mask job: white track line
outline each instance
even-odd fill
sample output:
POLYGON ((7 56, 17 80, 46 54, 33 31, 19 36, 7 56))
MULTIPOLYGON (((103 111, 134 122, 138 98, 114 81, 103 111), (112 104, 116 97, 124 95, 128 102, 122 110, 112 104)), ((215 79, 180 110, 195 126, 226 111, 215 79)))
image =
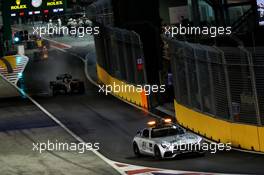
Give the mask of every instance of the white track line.
POLYGON ((62 45, 65 47, 69 48, 68 49, 72 48, 72 46, 64 43, 60 42, 50 39, 49 39, 45 37, 41 37, 45 40, 47 40, 54 43, 62 45))

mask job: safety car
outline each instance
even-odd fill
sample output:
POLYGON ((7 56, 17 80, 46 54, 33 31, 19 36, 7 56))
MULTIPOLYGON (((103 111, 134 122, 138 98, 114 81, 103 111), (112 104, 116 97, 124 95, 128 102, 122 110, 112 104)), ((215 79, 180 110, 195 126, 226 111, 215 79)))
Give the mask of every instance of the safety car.
POLYGON ((203 156, 205 152, 200 148, 204 141, 203 138, 187 131, 178 125, 172 124, 171 119, 164 119, 158 123, 156 121, 152 121, 148 122, 148 127, 142 130, 138 131, 137 135, 133 138, 133 151, 136 156, 147 155, 152 156, 158 159, 170 158, 174 158, 178 155, 186 153, 197 153, 203 156))

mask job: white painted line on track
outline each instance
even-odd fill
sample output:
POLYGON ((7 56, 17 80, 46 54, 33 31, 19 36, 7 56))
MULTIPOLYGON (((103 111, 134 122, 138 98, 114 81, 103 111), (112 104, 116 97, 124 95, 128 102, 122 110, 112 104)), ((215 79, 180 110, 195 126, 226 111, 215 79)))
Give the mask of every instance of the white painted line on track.
POLYGON ((49 46, 51 47, 65 53, 67 53, 67 51, 65 51, 65 50, 52 45, 53 46, 49 46))
POLYGON ((65 47, 69 48, 68 49, 72 48, 72 46, 64 43, 53 40, 45 37, 41 37, 45 40, 47 40, 54 43, 62 45, 65 47))

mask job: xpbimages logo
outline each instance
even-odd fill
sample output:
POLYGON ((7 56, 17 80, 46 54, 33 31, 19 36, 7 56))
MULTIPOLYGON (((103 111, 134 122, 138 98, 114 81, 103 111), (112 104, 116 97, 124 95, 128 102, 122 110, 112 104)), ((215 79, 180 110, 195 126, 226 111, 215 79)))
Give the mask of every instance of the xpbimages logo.
POLYGON ((203 151, 210 152, 212 154, 216 154, 218 150, 219 151, 230 151, 232 149, 231 145, 233 144, 231 143, 210 143, 206 142, 198 143, 189 143, 191 144, 182 143, 181 141, 177 144, 173 145, 174 149, 173 148, 173 152, 182 152, 186 151, 191 152, 203 151))
POLYGON ((100 33, 100 29, 97 25, 97 27, 70 27, 62 26, 50 25, 46 25, 48 26, 33 27, 33 35, 37 35, 41 37, 47 35, 68 35, 77 36, 81 38, 82 38, 86 35, 99 35, 100 33))
POLYGON ((97 143, 66 143, 60 142, 56 140, 55 142, 51 142, 49 139, 47 142, 44 142, 32 143, 33 148, 31 149, 35 152, 44 153, 42 152, 49 151, 68 151, 77 152, 81 154, 85 153, 86 151, 90 151, 94 150, 98 151, 100 149, 99 146, 101 144, 97 143))
POLYGON ((166 89, 165 90, 165 85, 159 85, 161 86, 155 85, 130 85, 122 83, 120 84, 116 84, 114 81, 113 85, 99 85, 99 93, 103 93, 106 95, 113 92, 114 93, 146 93, 144 94, 148 96, 152 93, 165 93, 166 89))
POLYGON ((209 27, 205 26, 201 27, 193 26, 186 25, 188 26, 184 26, 180 24, 179 26, 165 26, 164 29, 164 34, 167 36, 174 37, 178 35, 208 35, 213 38, 214 38, 220 35, 231 35, 232 33, 232 28, 230 27, 209 27))

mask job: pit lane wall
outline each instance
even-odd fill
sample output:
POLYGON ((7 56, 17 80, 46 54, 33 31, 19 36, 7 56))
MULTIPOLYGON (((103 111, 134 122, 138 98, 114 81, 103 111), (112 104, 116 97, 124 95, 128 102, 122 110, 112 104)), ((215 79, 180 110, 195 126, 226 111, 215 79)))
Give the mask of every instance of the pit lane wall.
POLYGON ((0 76, 1 74, 0 81, 0 98, 3 98, 16 97, 21 95, 19 94, 14 86, 16 86, 19 80, 19 79, 23 78, 23 72, 28 62, 28 57, 21 55, 9 55, 11 56, 7 56, 0 58, 0 76))
MULTIPOLYGON (((122 91, 118 92, 112 92, 113 94, 123 99, 124 100, 137 105, 146 109, 148 108, 148 99, 145 93, 143 91, 142 93, 136 92, 125 92, 122 91)), ((116 85, 121 87, 122 86, 133 86, 112 76, 108 73, 101 67, 97 64, 97 73, 99 81, 105 85, 109 85, 113 87, 116 85)))

